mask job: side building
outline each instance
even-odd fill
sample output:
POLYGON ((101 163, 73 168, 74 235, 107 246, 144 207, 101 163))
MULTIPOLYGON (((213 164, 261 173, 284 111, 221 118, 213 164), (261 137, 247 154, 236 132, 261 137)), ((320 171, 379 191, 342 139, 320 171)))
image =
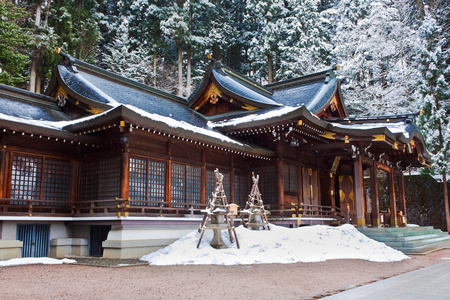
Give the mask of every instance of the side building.
POLYGON ((217 167, 224 176, 224 188, 229 200, 243 208, 251 187, 251 173, 260 175, 260 188, 264 202, 271 213, 271 222, 293 227, 311 224, 351 223, 357 226, 398 226, 400 214, 406 216, 403 171, 409 168, 427 166, 431 162, 423 137, 414 123, 414 115, 350 118, 347 114, 340 90, 340 83, 331 70, 263 86, 213 60, 202 83, 188 99, 180 98, 98 68, 61 53, 61 62, 55 67, 46 95, 39 95, 0 84, 0 259, 18 256, 48 256, 85 255, 124 258, 139 257, 167 245, 186 233, 198 228, 200 221, 199 210, 207 204, 215 186, 214 171, 217 167), (376 177, 381 171, 389 180, 389 213, 380 212, 376 177), (370 178, 368 186, 364 184, 364 177, 370 178))

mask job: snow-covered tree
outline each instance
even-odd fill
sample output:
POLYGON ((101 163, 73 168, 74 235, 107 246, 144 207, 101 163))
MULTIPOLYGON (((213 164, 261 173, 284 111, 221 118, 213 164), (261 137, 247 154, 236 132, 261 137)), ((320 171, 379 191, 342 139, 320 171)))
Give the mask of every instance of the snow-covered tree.
POLYGON ((398 2, 391 0, 370 1, 366 0, 341 0, 337 6, 324 12, 335 26, 332 33, 334 46, 333 59, 340 67, 339 75, 344 78, 342 89, 349 113, 353 115, 377 115, 413 112, 418 110, 418 105, 412 96, 417 78, 417 65, 412 59, 415 55, 414 44, 417 37, 414 28, 410 27, 400 13, 398 2))
POLYGON ((250 32, 248 37, 250 41, 250 47, 248 51, 250 60, 252 67, 252 72, 255 79, 267 78, 268 83, 273 82, 274 76, 274 62, 278 57, 280 43, 283 31, 286 29, 285 24, 285 18, 288 12, 283 1, 279 0, 262 1, 256 0, 247 0, 247 13, 246 17, 249 27, 250 32))
POLYGON ((448 198, 447 181, 446 177, 450 170, 450 31, 450 4, 446 0, 437 1, 435 9, 425 6, 425 17, 419 30, 420 42, 420 69, 422 76, 421 80, 419 81, 420 91, 423 97, 422 104, 423 113, 420 118, 419 124, 426 139, 427 146, 433 155, 433 163, 430 171, 435 174, 440 174, 443 176, 444 188, 445 208, 448 232, 450 233, 450 218, 448 198))
POLYGON ((329 41, 329 37, 328 20, 322 17, 318 11, 320 1, 316 0, 287 0, 288 8, 288 14, 284 22, 282 30, 282 38, 280 42, 280 56, 279 67, 276 73, 276 79, 281 80, 296 77, 330 67, 330 54, 332 47, 329 41))
POLYGON ((165 37, 174 41, 177 51, 178 80, 177 93, 178 96, 183 96, 183 50, 184 38, 187 32, 189 32, 188 15, 185 5, 186 1, 184 0, 174 0, 169 2, 167 7, 165 7, 164 11, 166 18, 161 23, 161 29, 165 37))

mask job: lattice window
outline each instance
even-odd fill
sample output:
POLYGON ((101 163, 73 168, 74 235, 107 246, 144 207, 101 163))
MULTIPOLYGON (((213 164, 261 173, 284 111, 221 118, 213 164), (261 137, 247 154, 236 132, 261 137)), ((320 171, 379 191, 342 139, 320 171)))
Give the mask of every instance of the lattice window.
MULTIPOLYGON (((165 198, 165 186, 166 168, 166 164, 163 162, 153 161, 149 160, 148 163, 149 176, 148 187, 148 200, 153 201, 164 202, 165 198)), ((151 206, 157 206, 157 203, 150 203, 151 206)))
POLYGON ((234 203, 242 207, 245 207, 245 203, 246 203, 249 191, 248 189, 247 182, 247 176, 243 175, 239 175, 237 174, 235 175, 234 198, 234 203))
MULTIPOLYGON (((10 197, 13 199, 26 199, 52 201, 52 203, 45 202, 44 205, 49 205, 53 206, 60 205, 64 205, 69 201, 70 195, 70 178, 71 164, 69 161, 65 161, 50 159, 46 159, 43 157, 32 157, 13 155, 12 161, 11 188, 10 197)), ((13 204, 23 204, 26 202, 20 201, 14 201, 13 204)), ((36 206, 38 203, 34 203, 36 206)))
POLYGON ((200 204, 201 202, 201 169, 202 168, 198 167, 187 166, 187 203, 196 203, 200 204))
MULTIPOLYGON (((14 155, 12 161, 11 188, 11 193, 10 198, 15 199, 22 199, 26 200, 30 199, 35 200, 39 200, 41 193, 42 166, 43 158, 18 156, 14 155)), ((14 201, 13 204, 24 204, 24 202, 14 201)))
POLYGON ((116 197, 120 196, 120 181, 121 175, 120 164, 121 160, 120 157, 115 157, 111 158, 105 158, 94 161, 87 161, 82 164, 82 201, 99 200, 104 200, 113 199, 116 197))
POLYGON ((71 163, 67 161, 63 161, 57 160, 45 159, 44 177, 43 196, 43 200, 53 201, 47 205, 58 206, 64 205, 69 201, 70 187, 70 177, 71 163))
MULTIPOLYGON (((171 198, 173 203, 184 203, 186 200, 186 169, 185 165, 179 164, 174 164, 176 163, 172 164, 172 178, 171 198)), ((182 206, 181 205, 175 205, 173 206, 180 207, 182 206)))
POLYGON ((205 186, 206 194, 206 202, 208 203, 211 198, 212 200, 212 193, 213 193, 215 188, 216 182, 214 171, 215 170, 209 169, 207 169, 206 172, 206 188, 205 186))
POLYGON ((98 199, 98 161, 85 161, 82 165, 81 188, 81 197, 82 201, 87 201, 94 200, 98 199))
POLYGON ((267 167, 259 168, 254 171, 255 175, 259 175, 260 178, 259 183, 259 189, 261 193, 264 204, 277 204, 277 179, 275 169, 272 165, 267 167))
POLYGON ((289 191, 294 192, 298 191, 298 174, 297 169, 299 169, 295 166, 291 165, 284 164, 286 165, 283 165, 283 186, 285 191, 289 191))
POLYGON ((142 201, 146 201, 148 197, 147 190, 148 182, 147 175, 148 177, 147 159, 130 158, 129 171, 129 197, 133 200, 132 205, 145 205, 145 202, 139 202, 142 201))
POLYGON ((117 157, 109 158, 99 160, 99 199, 113 199, 116 197, 120 196, 121 168, 121 157, 117 157))

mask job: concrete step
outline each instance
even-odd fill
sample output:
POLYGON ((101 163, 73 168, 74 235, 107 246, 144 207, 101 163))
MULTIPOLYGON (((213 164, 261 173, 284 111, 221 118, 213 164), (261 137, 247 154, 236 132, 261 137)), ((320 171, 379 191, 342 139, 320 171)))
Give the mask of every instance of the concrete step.
POLYGON ((450 248, 450 235, 430 226, 425 227, 388 228, 357 228, 360 232, 373 239, 384 243, 389 246, 408 254, 415 254, 426 253, 443 248, 450 248))

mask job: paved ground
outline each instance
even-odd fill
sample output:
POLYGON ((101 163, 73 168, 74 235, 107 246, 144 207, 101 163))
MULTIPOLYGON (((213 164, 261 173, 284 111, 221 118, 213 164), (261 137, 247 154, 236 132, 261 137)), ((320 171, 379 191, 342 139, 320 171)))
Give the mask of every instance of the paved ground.
POLYGON ((449 261, 410 272, 373 283, 342 292, 322 299, 331 300, 350 299, 354 300, 359 299, 363 299, 367 300, 374 299, 380 300, 385 299, 400 299, 404 300, 411 299, 450 299, 450 259, 449 261))
MULTIPOLYGON (((428 267, 439 265, 450 260, 450 248, 423 255, 414 255, 409 259, 398 262, 372 262, 354 259, 331 260, 323 262, 307 263, 222 266, 212 265, 163 266, 135 265, 140 262, 135 260, 87 259, 79 259, 80 265, 29 265, 10 267, 0 267, 0 300, 31 299, 35 300, 60 299, 90 299, 94 300, 151 299, 171 300, 176 299, 250 299, 267 300, 280 299, 285 300, 316 299, 348 290, 355 292, 355 287, 364 286, 371 287, 371 283, 428 267), (124 264, 132 266, 120 267, 124 264)), ((437 294, 443 287, 442 281, 449 285, 449 274, 444 278, 439 278, 442 274, 450 273, 450 266, 446 263, 447 269, 426 269, 415 276, 424 276, 429 282, 419 278, 420 283, 427 288, 426 295, 411 294, 414 299, 426 299, 436 294, 434 299, 438 299, 437 294), (426 278, 430 274, 438 278, 426 278), (430 284, 435 282, 437 287, 430 284)), ((383 285, 372 295, 364 296, 365 300, 372 298, 377 299, 395 299, 389 290, 383 291, 383 285)), ((419 285, 412 282, 412 288, 402 288, 410 280, 407 276, 401 287, 393 287, 396 292, 418 292, 412 289, 419 285)), ((357 295, 346 296, 345 291, 342 299, 358 299, 357 295)), ((450 291, 443 297, 450 300, 450 291)))

